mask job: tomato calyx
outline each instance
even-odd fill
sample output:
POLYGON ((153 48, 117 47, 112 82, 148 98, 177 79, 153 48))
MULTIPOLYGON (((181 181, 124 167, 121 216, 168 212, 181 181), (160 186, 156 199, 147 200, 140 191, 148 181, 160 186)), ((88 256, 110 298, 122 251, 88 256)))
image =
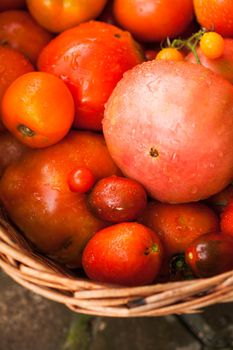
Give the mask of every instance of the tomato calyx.
POLYGON ((23 137, 32 137, 36 135, 36 133, 31 129, 23 124, 19 124, 17 128, 17 130, 21 133, 23 137))
POLYGON ((194 275, 189 265, 186 263, 184 254, 183 253, 175 255, 171 258, 169 270, 170 279, 173 281, 182 280, 186 280, 193 279, 194 277, 194 275))
POLYGON ((147 247, 144 252, 144 255, 149 255, 151 253, 159 253, 160 251, 158 244, 154 243, 153 244, 151 247, 147 247))
MULTIPOLYGON (((201 64, 201 62, 197 53, 197 52, 196 48, 199 42, 202 37, 206 32, 205 28, 201 29, 197 32, 195 33, 187 39, 174 38, 171 42, 169 38, 167 38, 166 43, 166 47, 173 48, 180 50, 184 48, 186 48, 192 52, 198 64, 201 64)), ((163 44, 162 42, 161 48, 163 48, 163 44)))

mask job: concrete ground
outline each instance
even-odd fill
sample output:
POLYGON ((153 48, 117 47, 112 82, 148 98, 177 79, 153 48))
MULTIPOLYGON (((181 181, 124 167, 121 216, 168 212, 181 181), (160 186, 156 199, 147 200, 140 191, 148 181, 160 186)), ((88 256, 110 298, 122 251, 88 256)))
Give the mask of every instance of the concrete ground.
POLYGON ((233 349, 233 304, 218 305, 206 309, 202 315, 188 315, 180 317, 174 316, 155 318, 142 318, 120 319, 96 317, 92 317, 73 313, 64 306, 47 300, 30 292, 18 285, 0 271, 0 350, 129 350, 212 350, 217 349, 228 350, 233 349))

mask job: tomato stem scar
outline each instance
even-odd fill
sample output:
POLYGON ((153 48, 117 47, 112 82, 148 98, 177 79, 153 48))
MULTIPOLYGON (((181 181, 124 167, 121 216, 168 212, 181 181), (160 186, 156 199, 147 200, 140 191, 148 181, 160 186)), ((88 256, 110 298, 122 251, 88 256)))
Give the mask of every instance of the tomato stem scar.
POLYGON ((25 137, 33 137, 35 134, 35 132, 26 126, 22 124, 20 124, 19 126, 18 124, 17 130, 25 137))

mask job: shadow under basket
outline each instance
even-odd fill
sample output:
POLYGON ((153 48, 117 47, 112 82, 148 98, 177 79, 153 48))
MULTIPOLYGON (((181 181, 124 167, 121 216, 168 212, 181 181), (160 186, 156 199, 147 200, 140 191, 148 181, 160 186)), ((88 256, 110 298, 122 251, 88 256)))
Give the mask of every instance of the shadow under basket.
POLYGON ((229 302, 233 300, 233 271, 218 275, 214 277, 203 279, 198 279, 178 282, 160 283, 146 286, 129 288, 94 282, 87 279, 74 276, 71 271, 66 270, 57 264, 38 253, 34 252, 29 242, 11 225, 3 211, 0 209, 0 266, 5 273, 18 283, 28 289, 48 299, 64 304, 72 310, 79 313, 99 316, 126 317, 160 316, 174 314, 194 313, 199 312, 205 307, 213 304, 229 302))

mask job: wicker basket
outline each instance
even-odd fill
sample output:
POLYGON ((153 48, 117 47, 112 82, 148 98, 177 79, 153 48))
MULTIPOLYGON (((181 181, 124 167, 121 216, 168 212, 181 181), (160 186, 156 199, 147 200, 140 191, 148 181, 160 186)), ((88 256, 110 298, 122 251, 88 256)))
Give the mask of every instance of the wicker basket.
POLYGON ((199 312, 204 307, 212 304, 219 303, 228 302, 233 300, 233 271, 222 274, 211 278, 189 281, 175 282, 139 287, 127 288, 92 282, 87 279, 75 277, 71 272, 64 269, 50 260, 34 252, 31 246, 20 233, 18 233, 10 223, 2 210, 0 210, 0 265, 3 270, 17 282, 26 288, 42 296, 57 302, 62 303, 74 311, 85 314, 116 317, 127 317, 160 316, 172 314, 191 313, 199 312))

